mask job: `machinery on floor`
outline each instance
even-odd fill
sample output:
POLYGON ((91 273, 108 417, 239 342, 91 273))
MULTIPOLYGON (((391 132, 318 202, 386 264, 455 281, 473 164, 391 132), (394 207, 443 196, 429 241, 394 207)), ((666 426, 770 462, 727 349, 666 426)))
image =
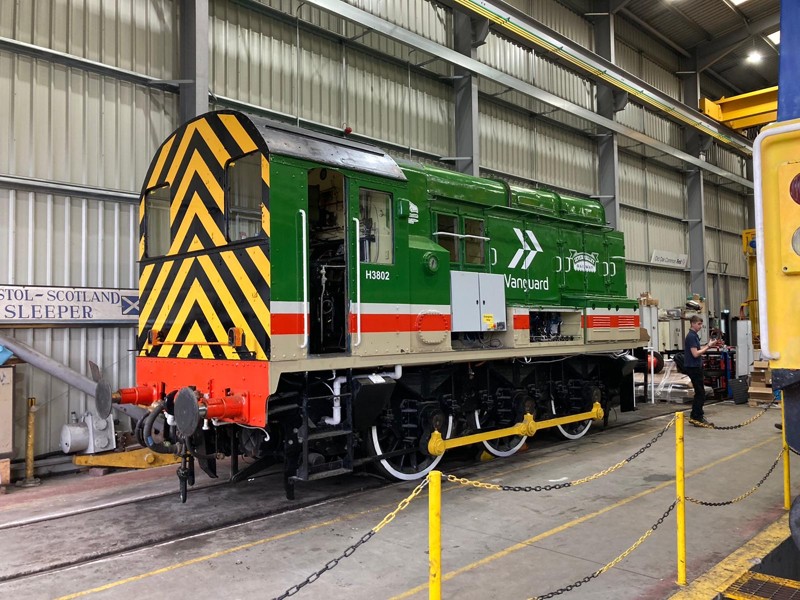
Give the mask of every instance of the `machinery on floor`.
POLYGON ((206 113, 175 131, 156 153, 142 188, 140 218, 140 312, 136 387, 113 392, 103 380, 98 383, 97 403, 106 415, 114 403, 151 405, 152 411, 138 424, 137 434, 148 448, 185 457, 179 472, 183 490, 193 481, 194 458, 205 472, 215 477, 217 457, 231 455, 236 472, 239 454, 253 461, 234 476, 241 479, 273 464, 283 464, 287 492, 291 497, 294 483, 344 473, 368 461, 386 476, 409 481, 426 475, 442 457, 428 448, 434 431, 444 440, 472 434, 494 456, 511 456, 549 419, 563 438, 578 439, 614 404, 632 404, 632 372, 636 362, 628 350, 642 346, 637 300, 627 298, 623 234, 607 227, 604 209, 598 201, 533 190, 409 162, 398 163, 378 148, 290 127, 232 111, 206 113), (168 424, 156 436, 153 424, 164 413, 168 424), (507 432, 525 421, 531 426, 507 432))

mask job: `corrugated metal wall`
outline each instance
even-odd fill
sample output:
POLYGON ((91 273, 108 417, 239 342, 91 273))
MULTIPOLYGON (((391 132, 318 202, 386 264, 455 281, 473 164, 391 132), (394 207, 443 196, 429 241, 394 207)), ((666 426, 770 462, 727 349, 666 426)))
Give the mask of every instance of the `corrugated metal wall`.
POLYGON ((706 257, 708 262, 709 281, 708 290, 713 305, 717 310, 728 309, 734 314, 738 314, 739 305, 747 299, 747 263, 742 248, 742 230, 746 229, 747 219, 747 199, 707 179, 704 182, 704 207, 706 230, 705 235, 706 257))
POLYGON ((626 259, 646 264, 629 264, 627 268, 629 295, 636 295, 647 290, 660 301, 660 306, 667 308, 682 305, 687 292, 688 280, 684 270, 648 265, 654 250, 659 250, 688 254, 687 225, 680 220, 686 217, 686 191, 684 178, 681 174, 625 152, 620 152, 620 208, 621 228, 625 235, 626 259))
MULTIPOLYGON (((177 125, 177 105, 175 95, 41 60, 0 50, 0 156, 0 173, 128 191, 138 191, 154 150, 177 125)), ((0 283, 127 288, 137 286, 136 248, 138 205, 0 188, 0 244, 4 255, 0 263, 0 283)), ((0 35, 159 78, 177 78, 177 4, 168 0, 97 2, 86 0, 0 2, 0 35)), ((87 373, 87 360, 100 364, 112 385, 129 385, 134 382, 133 328, 103 327, 99 328, 49 328, 5 331, 80 372, 87 373)), ((43 408, 37 413, 36 453, 58 450, 60 428, 72 411, 80 414, 85 407, 85 396, 39 371, 27 366, 19 368, 18 397, 33 396, 43 408)), ((24 443, 25 403, 18 403, 15 416, 16 446, 19 454, 24 443)))

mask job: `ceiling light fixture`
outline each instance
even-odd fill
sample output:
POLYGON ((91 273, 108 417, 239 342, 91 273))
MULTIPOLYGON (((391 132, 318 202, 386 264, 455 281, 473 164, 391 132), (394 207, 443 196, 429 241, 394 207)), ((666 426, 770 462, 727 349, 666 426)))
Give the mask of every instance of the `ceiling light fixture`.
POLYGON ((747 55, 746 62, 752 64, 756 64, 761 63, 763 58, 761 53, 757 50, 753 50, 747 55))

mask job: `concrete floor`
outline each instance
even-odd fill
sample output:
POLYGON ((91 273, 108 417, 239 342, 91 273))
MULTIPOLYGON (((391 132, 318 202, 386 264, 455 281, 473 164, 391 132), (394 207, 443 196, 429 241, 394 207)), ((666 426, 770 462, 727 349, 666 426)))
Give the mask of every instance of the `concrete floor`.
MULTIPOLYGON (((173 493, 128 505, 118 492, 115 507, 99 508, 112 493, 83 490, 48 494, 23 502, 16 493, 0 499, 0 580, 52 568, 46 573, 0 583, 0 598, 126 598, 165 597, 171 600, 209 598, 272 598, 318 569, 368 531, 414 487, 412 483, 382 486, 371 477, 344 477, 298 488, 298 508, 288 511, 277 476, 266 476, 244 485, 209 487, 190 495, 188 504, 180 505, 173 493), (64 517, 22 525, 27 517, 45 518, 49 511, 64 517), (243 512, 255 521, 226 527, 243 512), (80 512, 83 499, 95 510, 80 512), (77 560, 86 561, 75 567, 57 568, 77 560), (319 502, 332 494, 348 496, 319 502), (56 503, 61 495, 73 500, 56 503)), ((487 491, 445 483, 443 487, 443 535, 444 597, 523 599, 552 591, 594 572, 632 544, 657 520, 674 499, 674 433, 670 433, 634 462, 600 480, 564 490, 533 494, 487 491)), ((427 597, 427 500, 424 495, 356 553, 295 596, 301 598, 399 599, 427 597)), ((662 405, 618 416, 626 425, 591 434, 577 442, 553 445, 536 440, 528 451, 511 458, 457 468, 457 475, 495 483, 525 486, 578 478, 611 466, 636 451, 667 423, 668 416, 635 422, 646 415, 663 413, 672 407, 662 405)), ((744 429, 725 432, 686 427, 687 494, 706 500, 727 500, 743 493, 762 477, 780 451, 780 436, 773 424, 780 417, 777 409, 744 429)), ((703 573, 783 514, 780 465, 758 492, 734 506, 715 508, 687 505, 688 571, 690 580, 703 573)), ((609 572, 565 596, 569 598, 667 598, 675 591, 676 552, 674 515, 634 553, 609 572)), ((118 490, 146 489, 168 491, 175 468, 161 474, 118 474, 118 490)), ((754 408, 724 404, 707 407, 707 415, 720 425, 742 422, 757 412, 754 408)))

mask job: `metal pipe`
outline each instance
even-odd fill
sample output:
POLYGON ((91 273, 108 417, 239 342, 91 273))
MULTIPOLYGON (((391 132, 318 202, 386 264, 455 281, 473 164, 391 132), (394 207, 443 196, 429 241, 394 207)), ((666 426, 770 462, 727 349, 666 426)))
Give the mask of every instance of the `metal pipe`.
POLYGON ((676 482, 677 504, 677 550, 678 558, 677 581, 678 585, 686 585, 686 532, 685 509, 685 473, 684 450, 684 414, 682 411, 677 413, 676 428, 676 482))
POLYGON ((441 573, 441 479, 441 472, 434 470, 428 475, 429 499, 429 600, 441 600, 441 586, 442 582, 441 573))
POLYGON ((789 447, 786 441, 785 401, 783 392, 781 392, 781 414, 783 454, 784 488, 784 506, 787 511, 790 510, 792 501, 791 494, 790 459, 789 447))
POLYGON ((36 403, 35 398, 28 398, 27 426, 26 439, 25 472, 25 478, 17 484, 20 487, 35 487, 41 484, 41 481, 34 476, 34 452, 35 430, 35 419, 36 403))
POLYGON ((16 339, 0 333, 0 345, 4 346, 13 352, 18 358, 81 391, 94 398, 96 385, 91 379, 58 362, 16 339))

